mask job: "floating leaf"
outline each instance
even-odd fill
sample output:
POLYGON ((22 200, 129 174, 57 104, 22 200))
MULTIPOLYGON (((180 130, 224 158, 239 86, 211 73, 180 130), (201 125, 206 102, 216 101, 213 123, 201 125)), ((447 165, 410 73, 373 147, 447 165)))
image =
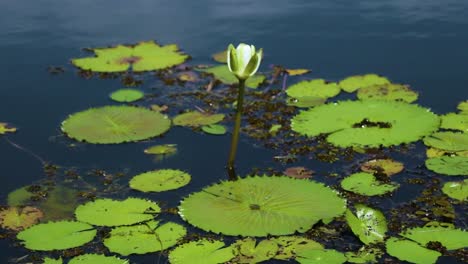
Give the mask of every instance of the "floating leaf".
POLYGON ((144 150, 144 153, 149 154, 163 155, 166 154, 173 154, 177 152, 177 145, 175 144, 166 144, 162 145, 156 145, 148 148, 144 150))
POLYGON ((462 230, 449 227, 437 226, 426 226, 424 227, 420 227, 408 229, 401 233, 400 235, 411 240, 415 241, 424 246, 428 243, 432 241, 441 243, 445 247, 449 250, 453 250, 468 247, 468 232, 462 230))
POLYGON ((108 144, 137 141, 157 136, 162 134, 170 128, 171 122, 165 115, 144 108, 128 106, 104 106, 106 107, 93 108, 80 112, 74 114, 68 117, 62 124, 62 131, 70 137, 80 141, 84 141, 97 144, 108 144))
POLYGON ((271 240, 262 240, 257 244, 256 240, 252 238, 245 238, 247 239, 240 240, 232 245, 238 247, 239 254, 236 258, 236 263, 257 263, 271 259, 277 254, 279 248, 277 243, 271 240))
POLYGON ((359 89, 357 93, 357 97, 361 100, 375 99, 382 100, 399 100, 404 101, 410 103, 416 101, 418 97, 418 93, 410 89, 408 86, 399 84, 392 84, 388 84, 376 85, 364 87, 359 89))
POLYGON ((397 238, 393 237, 386 241, 386 249, 388 254, 397 258, 403 261, 407 261, 412 263, 423 264, 436 263, 437 259, 442 254, 436 251, 427 249, 414 242, 407 240, 401 240, 397 238))
POLYGON ((18 231, 33 225, 39 221, 43 217, 43 213, 38 208, 27 206, 22 208, 18 207, 9 207, 4 209, 0 209, 0 226, 4 228, 13 230, 18 231))
POLYGON ((365 101, 343 101, 315 107, 301 112, 293 118, 291 126, 293 130, 301 134, 309 136, 316 136, 325 133, 332 133, 326 138, 329 142, 337 146, 343 147, 356 146, 368 146, 372 147, 396 145, 416 141, 425 136, 433 133, 439 127, 439 118, 427 109, 414 105, 402 102, 390 101, 367 100, 365 101))
POLYGON ((365 74, 367 75, 362 75, 350 76, 339 82, 339 86, 345 91, 350 93, 356 91, 357 89, 376 85, 380 85, 389 84, 390 82, 387 78, 379 76, 375 74, 365 74))
POLYGON ((317 182, 295 179, 288 177, 262 177, 256 176, 221 183, 207 187, 200 192, 194 193, 182 201, 179 207, 179 214, 191 224, 207 231, 229 235, 259 236, 291 234, 296 231, 304 232, 321 219, 329 219, 341 215, 345 209, 345 201, 338 196, 334 191, 317 182))
POLYGON ((111 251, 126 256, 132 254, 144 254, 163 250, 173 246, 182 238, 186 235, 187 231, 184 227, 178 224, 170 222, 161 225, 156 221, 149 221, 151 222, 133 226, 121 226, 112 229, 109 237, 104 240, 104 245, 111 251))
POLYGON ((370 248, 362 247, 357 253, 351 252, 346 252, 345 255, 347 259, 348 262, 353 263, 363 263, 361 264, 370 263, 377 263, 377 259, 383 255, 383 253, 380 249, 376 248, 370 248))
POLYGON ((43 260, 42 264, 62 264, 63 262, 64 261, 60 258, 58 259, 54 259, 46 257, 45 257, 43 260))
POLYGON ((186 72, 181 72, 177 74, 178 81, 179 80, 183 82, 197 82, 199 79, 197 75, 192 71, 184 71, 186 72))
POLYGON ((349 176, 342 180, 341 185, 342 188, 348 191, 363 195, 369 196, 382 195, 386 193, 394 191, 395 189, 399 187, 399 183, 393 183, 387 184, 377 181, 374 175, 367 173, 356 173, 349 176))
MULTIPOLYGON (((220 65, 213 67, 204 69, 200 69, 200 71, 206 72, 214 75, 215 78, 219 80, 223 83, 229 85, 237 84, 238 82, 237 78, 235 77, 233 73, 231 73, 226 65, 220 65)), ((257 88, 260 84, 264 82, 266 78, 265 76, 260 74, 257 74, 247 79, 245 85, 250 88, 257 88)))
POLYGON ((286 103, 290 106, 294 106, 302 108, 306 108, 313 107, 324 104, 326 102, 326 98, 324 98, 313 96, 303 96, 305 97, 293 98, 291 97, 287 99, 286 103))
POLYGON ((428 169, 441 174, 454 176, 463 175, 468 175, 468 157, 458 156, 443 156, 441 157, 431 158, 426 160, 425 164, 428 169))
POLYGON ((44 251, 51 250, 60 250, 77 247, 89 242, 93 239, 96 234, 96 230, 92 226, 85 223, 70 221, 60 221, 56 222, 49 222, 47 223, 34 225, 25 230, 18 233, 17 238, 22 241, 25 247, 32 250, 40 250, 44 251))
POLYGON ((169 169, 162 169, 160 170, 156 170, 143 173, 133 177, 130 181, 130 188, 138 190, 144 192, 159 192, 176 189, 186 185, 190 182, 191 176, 187 173, 183 171, 179 170, 169 169))
POLYGON ((460 102, 457 107, 457 109, 461 111, 462 114, 468 114, 468 100, 462 102, 460 102))
POLYGON ((468 157, 468 150, 464 151, 454 151, 456 152, 450 151, 442 150, 435 148, 429 148, 426 150, 426 154, 427 158, 431 158, 445 156, 454 156, 452 155, 459 156, 468 157))
POLYGON ((227 63, 227 50, 226 50, 219 52, 212 55, 212 58, 216 61, 220 63, 227 63))
POLYGON ((468 112, 464 113, 456 114, 455 113, 451 113, 441 116, 441 128, 448 129, 459 130, 468 133, 468 112))
POLYGON ((441 132, 438 132, 424 138, 425 145, 436 148, 441 150, 450 151, 461 151, 468 150, 468 133, 441 132))
POLYGON ((0 121, 0 135, 8 133, 11 133, 16 131, 16 128, 14 127, 9 126, 9 124, 5 123, 1 123, 0 121))
POLYGON ((193 241, 179 246, 169 253, 169 259, 170 263, 175 264, 212 264, 225 263, 232 259, 236 256, 237 252, 234 246, 226 247, 223 241, 209 241, 205 239, 201 239, 203 240, 193 241))
POLYGON ((274 258, 277 259, 286 260, 291 259, 296 257, 296 252, 319 249, 324 249, 323 245, 313 240, 308 239, 303 237, 295 236, 280 236, 280 237, 269 239, 272 241, 276 242, 280 248, 277 254, 274 258))
POLYGON ((462 181, 446 182, 443 186, 442 191, 451 198, 456 199, 461 201, 465 201, 468 200, 468 179, 464 179, 466 180, 462 181))
POLYGON ((374 174, 377 173, 382 173, 388 176, 390 176, 396 174, 400 172, 404 169, 404 167, 403 163, 399 162, 389 159, 374 159, 368 161, 361 165, 361 169, 362 171, 374 174))
POLYGON ((217 124, 213 124, 209 125, 205 125, 200 128, 206 133, 214 135, 222 135, 226 133, 227 131, 225 126, 217 124))
POLYGON ((288 96, 295 98, 310 97, 328 98, 336 96, 340 91, 340 87, 335 83, 329 83, 322 79, 316 79, 309 81, 302 81, 291 86, 287 88, 286 92, 288 96))
POLYGON ((315 250, 308 250, 298 251, 296 261, 302 264, 340 264, 346 262, 347 259, 344 254, 335 250, 329 249, 324 249, 322 250, 319 249, 315 250))
POLYGON ((85 255, 80 255, 73 258, 67 263, 70 264, 129 264, 129 260, 121 259, 117 257, 113 256, 108 256, 96 254, 83 254, 85 255))
POLYGON ((284 175, 294 178, 302 179, 311 178, 313 171, 308 169, 304 167, 289 167, 284 172, 283 171, 284 175))
POLYGON ((387 231, 387 224, 384 215, 379 211, 358 203, 355 207, 356 211, 356 216, 348 209, 346 212, 346 219, 348 224, 352 230, 355 235, 357 235, 362 242, 367 245, 384 241, 385 234, 387 231))
POLYGON ((87 203, 78 207, 75 212, 77 220, 99 226, 112 226, 129 225, 150 220, 155 216, 153 215, 160 212, 160 208, 155 202, 137 198, 127 198, 126 200, 120 201, 109 199, 98 199, 92 202, 87 203))
POLYGON ((269 130, 269 133, 273 135, 275 135, 282 127, 283 126, 279 124, 275 124, 271 126, 269 130))
POLYGON ((288 75, 292 76, 296 76, 305 74, 310 72, 310 70, 308 69, 287 69, 285 70, 288 74, 288 75))
POLYGON ((89 70, 95 72, 120 72, 127 71, 131 66, 133 71, 137 72, 157 70, 174 66, 183 63, 189 56, 179 52, 177 45, 171 44, 173 45, 160 46, 153 41, 139 42, 135 47, 129 47, 121 45, 110 48, 99 48, 93 49, 97 57, 91 57, 75 59, 72 59, 72 64, 84 70, 89 70))
POLYGON ((115 101, 120 102, 133 102, 143 98, 144 94, 144 93, 138 90, 134 89, 120 89, 110 94, 110 98, 115 101))
POLYGON ((209 125, 217 123, 223 120, 225 115, 223 114, 207 114, 196 111, 191 111, 189 112, 183 113, 176 116, 173 120, 174 125, 185 126, 196 127, 205 125, 209 125))

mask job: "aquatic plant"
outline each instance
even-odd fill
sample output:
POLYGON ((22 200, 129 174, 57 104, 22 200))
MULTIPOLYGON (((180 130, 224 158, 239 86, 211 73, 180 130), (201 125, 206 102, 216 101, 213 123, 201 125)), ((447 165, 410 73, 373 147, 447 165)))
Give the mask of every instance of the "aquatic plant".
POLYGON ((463 132, 468 133, 468 111, 466 112, 462 112, 458 114, 453 113, 449 113, 445 115, 441 116, 441 128, 446 129, 458 130, 463 132))
POLYGON ((356 216, 348 209, 346 212, 346 219, 348 224, 355 235, 357 235, 362 242, 367 245, 374 243, 383 242, 387 231, 387 224, 384 215, 379 211, 361 204, 355 204, 356 216))
POLYGON ((361 165, 361 170, 368 173, 376 174, 383 174, 387 176, 390 176, 396 174, 400 172, 404 169, 404 164, 400 162, 392 160, 393 159, 374 159, 366 162, 361 165))
POLYGON ((365 87, 358 89, 357 94, 358 99, 363 100, 367 100, 371 99, 378 100, 387 100, 404 101, 408 103, 415 102, 418 98, 418 93, 410 89, 407 85, 395 84, 387 83, 389 84, 374 85, 365 87))
POLYGON ((436 148, 440 150, 455 152, 468 150, 468 133, 442 132, 438 132, 424 138, 424 144, 428 146, 436 148))
POLYGON ((230 246, 226 247, 224 242, 216 240, 212 241, 204 239, 190 242, 181 245, 176 248, 169 253, 169 259, 170 263, 175 264, 212 264, 225 263, 232 259, 237 255, 237 251, 234 246, 230 246))
POLYGON ((159 192, 176 189, 186 185, 190 182, 191 178, 189 174, 185 172, 180 170, 170 169, 161 169, 159 170, 155 170, 136 175, 130 180, 129 184, 132 189, 138 190, 144 192, 159 192))
POLYGON ((295 260, 301 264, 340 264, 346 262, 347 259, 344 254, 335 250, 331 249, 316 249, 314 250, 307 250, 299 251, 295 260))
POLYGON ((144 153, 148 154, 163 155, 173 154, 177 152, 177 144, 165 144, 161 145, 157 145, 149 147, 144 150, 144 153))
POLYGON ((110 98, 115 101, 118 102, 133 102, 143 98, 144 94, 144 93, 138 90, 134 89, 120 89, 116 91, 115 91, 110 94, 110 98))
POLYGON ((376 179, 374 175, 369 173, 361 172, 359 173, 355 173, 347 177, 341 181, 341 187, 345 190, 359 194, 369 196, 382 195, 389 192, 393 191, 399 187, 399 183, 392 182, 388 184, 381 182, 376 179))
POLYGON ((202 113, 198 111, 190 111, 178 115, 173 118, 173 123, 174 125, 183 126, 196 127, 205 125, 209 125, 217 123, 223 120, 225 116, 224 114, 216 114, 202 113))
POLYGON ((361 88, 365 88, 371 86, 378 85, 382 85, 389 84, 390 82, 387 78, 374 74, 364 74, 366 75, 361 75, 351 76, 346 78, 339 82, 339 86, 345 91, 349 93, 353 92, 361 88))
POLYGON ((430 158, 425 161, 425 164, 428 169, 440 174, 455 176, 468 175, 468 157, 460 156, 442 156, 440 157, 430 158))
POLYGON ((412 240, 422 245, 426 245, 431 241, 435 242, 439 242, 448 250, 453 250, 468 247, 468 232, 448 226, 449 227, 439 225, 433 226, 429 224, 423 227, 418 227, 407 229, 403 232, 399 234, 404 237, 412 240))
POLYGON ((279 249, 278 245, 275 241, 271 240, 262 240, 259 242, 252 238, 247 238, 240 240, 236 241, 232 246, 238 247, 238 254, 233 261, 236 263, 257 263, 269 260, 276 256, 279 249))
POLYGON ((222 125, 216 124, 213 124, 209 125, 205 125, 201 127, 202 131, 203 131, 208 134, 217 135, 224 135, 227 131, 226 127, 222 125))
POLYGON ((97 254, 84 254, 75 257, 71 259, 68 263, 69 264, 89 264, 93 263, 106 264, 129 264, 129 260, 123 259, 113 256, 108 256, 97 254))
POLYGON ((390 237, 386 242, 386 250, 388 254, 397 258, 401 260, 406 261, 413 263, 420 264, 425 264, 436 263, 438 257, 442 255, 442 254, 436 251, 425 248, 415 242, 403 239, 399 239, 395 237, 390 237))
POLYGON ((443 186, 442 190, 445 194, 451 198, 456 199, 460 201, 467 201, 468 199, 468 179, 464 179, 466 180, 460 181, 446 182, 443 186))
POLYGON ((308 81, 302 81, 291 86, 287 88, 286 93, 289 96, 298 99, 305 97, 313 97, 324 98, 324 99, 333 97, 339 94, 341 90, 337 83, 331 82, 327 82, 323 79, 316 79, 308 81))
MULTIPOLYGON (((233 85, 237 83, 239 81, 238 80, 234 74, 225 66, 227 65, 219 65, 213 67, 202 69, 198 69, 199 71, 208 73, 214 75, 214 78, 220 81, 225 84, 229 85, 233 85)), ((245 82, 245 86, 249 88, 256 88, 262 83, 266 80, 266 79, 265 75, 259 74, 254 74, 254 75, 248 78, 245 82)))
POLYGON ((0 227, 13 230, 18 231, 33 225, 37 223, 44 215, 42 211, 37 208, 29 206, 24 207, 8 207, 0 210, 0 227))
POLYGON ((310 250, 320 249, 324 249, 323 245, 313 240, 298 236, 282 236, 278 237, 269 239, 275 242, 278 244, 279 248, 278 252, 274 257, 275 259, 286 260, 292 259, 296 257, 298 252, 310 250))
POLYGON ((0 135, 4 134, 9 133, 15 132, 17 130, 16 128, 11 126, 7 123, 4 123, 0 122, 0 135))

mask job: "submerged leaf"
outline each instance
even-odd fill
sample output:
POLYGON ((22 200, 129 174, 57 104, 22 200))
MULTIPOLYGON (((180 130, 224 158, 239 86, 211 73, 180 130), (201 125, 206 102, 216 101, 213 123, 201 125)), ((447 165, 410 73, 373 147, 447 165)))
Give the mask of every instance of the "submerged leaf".
POLYGON ((350 93, 355 91, 360 88, 363 88, 376 85, 380 85, 389 84, 390 82, 387 78, 379 76, 375 74, 365 74, 367 75, 362 75, 350 76, 339 82, 339 86, 345 91, 350 93))
POLYGON ((395 189, 399 187, 399 183, 393 183, 387 184, 377 181, 374 175, 367 173, 356 173, 349 176, 342 180, 341 185, 342 188, 348 191, 363 195, 369 196, 382 195, 386 193, 394 191, 395 189))
POLYGON ((191 176, 187 173, 180 170, 168 169, 157 170, 151 171, 134 176, 130 181, 130 188, 138 190, 144 192, 159 192, 176 189, 186 185, 190 182, 191 176))
POLYGON ((468 199, 468 179, 464 179, 466 180, 462 181, 446 182, 443 186, 442 191, 451 198, 456 199, 462 201, 467 201, 468 199))
POLYGON ((414 242, 407 240, 401 240, 397 238, 393 237, 386 241, 386 248, 388 254, 397 258, 403 261, 407 261, 413 263, 421 264, 425 264, 436 263, 437 259, 442 254, 436 251, 427 249, 414 242))
POLYGON ((445 247, 449 250, 453 250, 468 247, 468 232, 462 230, 449 227, 437 226, 427 226, 423 227, 420 227, 408 229, 401 233, 402 236, 417 242, 424 246, 428 243, 432 241, 441 243, 445 247))
POLYGON ((197 126, 209 125, 217 123, 223 120, 225 116, 224 114, 207 114, 196 111, 191 111, 189 112, 183 113, 176 116, 173 120, 174 125, 182 126, 199 127, 197 126))
POLYGON ((194 241, 183 244, 179 246, 169 253, 169 259, 170 263, 175 264, 212 264, 225 263, 234 258, 237 254, 237 250, 233 246, 225 247, 224 242, 220 241, 211 241, 205 239, 194 241))
POLYGON ((346 219, 348 224, 352 230, 355 235, 357 235, 364 244, 368 245, 372 243, 383 242, 384 240, 385 234, 387 231, 387 224, 384 215, 379 211, 366 206, 364 205, 359 204, 355 205, 356 211, 356 216, 348 209, 346 213, 346 219))
POLYGON ((110 98, 115 101, 120 102, 133 102, 143 98, 144 94, 144 93, 138 90, 134 89, 120 89, 110 94, 110 98))
POLYGON ((468 175, 468 157, 458 156, 443 156, 441 157, 431 158, 426 160, 425 164, 427 168, 437 173, 453 176, 464 175, 468 175))
POLYGON ((380 249, 376 248, 371 248, 363 247, 357 252, 346 252, 345 255, 347 259, 348 262, 353 263, 363 263, 361 264, 370 263, 377 263, 377 259, 383 255, 383 253, 380 249))
POLYGON ((0 209, 0 225, 1 227, 13 230, 18 231, 33 225, 39 221, 43 217, 43 213, 38 209, 30 206, 22 207, 11 207, 3 209, 0 209))

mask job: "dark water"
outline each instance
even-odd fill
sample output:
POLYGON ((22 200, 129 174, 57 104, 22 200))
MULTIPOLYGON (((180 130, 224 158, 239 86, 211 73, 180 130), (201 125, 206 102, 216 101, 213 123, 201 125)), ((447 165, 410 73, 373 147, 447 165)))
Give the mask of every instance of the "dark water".
MULTIPOLYGON (((84 55, 80 48, 103 46, 153 39, 162 44, 176 43, 187 53, 191 55, 194 63, 210 63, 210 55, 225 48, 230 43, 247 42, 264 48, 265 56, 262 68, 267 71, 269 64, 281 64, 290 68, 311 68, 315 77, 337 80, 350 75, 372 72, 389 77, 392 81, 407 83, 420 93, 419 103, 429 107, 438 114, 454 111, 458 102, 468 99, 468 1, 458 0, 365 0, 348 1, 342 0, 293 0, 285 1, 275 0, 239 1, 217 0, 183 1, 177 0, 156 1, 146 0, 92 0, 35 0, 0 0, 0 122, 8 122, 19 128, 18 133, 8 136, 11 140, 32 150, 44 159, 63 166, 122 169, 135 173, 158 168, 179 168, 189 171, 194 179, 193 184, 179 195, 185 195, 225 176, 223 167, 227 156, 229 136, 208 139, 183 128, 174 128, 156 143, 178 143, 179 151, 177 157, 155 163, 141 151, 152 142, 107 146, 84 146, 69 148, 59 129, 60 123, 68 114, 96 106, 109 104, 108 94, 122 86, 118 80, 82 79, 68 61, 84 55), (49 65, 65 66, 65 74, 53 76, 46 71, 49 65)), ((18 150, 0 138, 0 199, 4 200, 8 192, 45 177, 40 163, 31 156, 18 150)), ((271 166, 272 153, 243 141, 238 156, 239 174, 247 173, 252 167, 271 166)), ((21 256, 25 251, 7 245, 6 241, 0 241, 0 263, 6 263, 9 258, 21 256)))

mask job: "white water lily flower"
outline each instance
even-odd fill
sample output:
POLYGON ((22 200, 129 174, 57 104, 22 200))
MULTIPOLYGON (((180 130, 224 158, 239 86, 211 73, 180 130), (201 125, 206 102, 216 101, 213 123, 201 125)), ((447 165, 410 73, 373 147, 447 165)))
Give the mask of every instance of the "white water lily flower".
POLYGON ((257 71, 260 65, 262 57, 262 48, 257 53, 255 50, 255 46, 242 43, 235 48, 231 43, 229 46, 227 52, 227 62, 229 70, 240 80, 245 80, 254 75, 257 71))

